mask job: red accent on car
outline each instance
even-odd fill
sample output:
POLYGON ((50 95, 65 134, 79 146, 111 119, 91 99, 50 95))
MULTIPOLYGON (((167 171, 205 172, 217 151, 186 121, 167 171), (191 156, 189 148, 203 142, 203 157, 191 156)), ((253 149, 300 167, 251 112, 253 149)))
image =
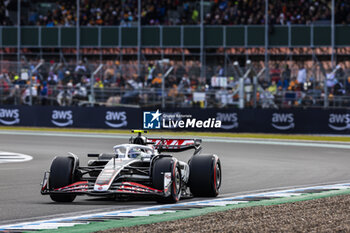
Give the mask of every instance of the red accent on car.
POLYGON ((217 180, 216 174, 217 170, 216 166, 218 158, 216 156, 214 164, 214 186, 217 193, 217 185, 216 178, 217 180))
POLYGON ((168 149, 181 149, 179 148, 184 147, 193 146, 195 143, 195 141, 191 139, 162 139, 148 138, 148 142, 154 143, 154 146, 157 150, 160 146, 161 147, 168 149))
MULTIPOLYGON (((175 176, 175 172, 177 168, 176 167, 177 163, 178 162, 174 161, 173 172, 173 180, 174 178, 173 183, 173 190, 175 194, 177 193, 176 186, 176 182, 175 181, 176 177, 175 176)), ((178 201, 178 196, 176 196, 176 201, 178 201)))
POLYGON ((122 182, 122 185, 128 185, 135 186, 145 189, 149 189, 153 191, 159 192, 163 192, 161 190, 155 189, 141 184, 133 182, 122 182))
POLYGON ((54 189, 56 191, 58 191, 64 189, 71 188, 75 186, 82 185, 87 185, 88 183, 88 181, 79 181, 81 182, 77 182, 63 187, 54 189))

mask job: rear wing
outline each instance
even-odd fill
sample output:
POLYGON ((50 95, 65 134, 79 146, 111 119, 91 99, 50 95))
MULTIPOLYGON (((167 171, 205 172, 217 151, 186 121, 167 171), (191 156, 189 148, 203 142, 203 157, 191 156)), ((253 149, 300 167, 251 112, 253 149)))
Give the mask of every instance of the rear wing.
POLYGON ((140 135, 143 133, 147 133, 149 131, 143 130, 132 130, 132 133, 138 133, 138 137, 132 137, 129 139, 129 143, 134 144, 138 144, 143 145, 152 144, 156 150, 157 149, 160 152, 178 152, 187 150, 191 149, 195 149, 194 155, 200 152, 201 150, 201 146, 202 140, 200 139, 178 139, 156 138, 148 138, 144 136, 140 135))
POLYGON ((153 144, 155 148, 156 149, 161 152, 178 152, 187 150, 192 149, 196 149, 195 153, 199 152, 201 149, 201 144, 202 140, 200 139, 174 139, 154 138, 147 138, 146 144, 153 144))

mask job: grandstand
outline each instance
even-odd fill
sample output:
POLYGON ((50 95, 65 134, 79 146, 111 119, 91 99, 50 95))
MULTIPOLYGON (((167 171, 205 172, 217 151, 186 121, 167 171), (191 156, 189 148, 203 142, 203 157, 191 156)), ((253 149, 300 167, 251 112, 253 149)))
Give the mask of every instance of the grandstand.
POLYGON ((54 1, 50 0, 6 0, 0 2, 0 104, 83 106, 99 105, 114 106, 140 106, 218 108, 274 108, 311 107, 328 108, 347 107, 350 103, 350 62, 348 58, 350 53, 350 2, 337 0, 257 1, 250 0, 244 1, 225 0, 203 1, 178 0, 174 1, 128 0, 123 1, 101 0, 54 1))

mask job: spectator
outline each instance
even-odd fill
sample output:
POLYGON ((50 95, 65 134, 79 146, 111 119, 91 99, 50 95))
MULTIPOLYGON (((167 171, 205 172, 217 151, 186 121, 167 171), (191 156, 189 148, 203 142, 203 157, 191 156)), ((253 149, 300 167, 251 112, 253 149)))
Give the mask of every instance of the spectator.
POLYGON ((289 84, 288 89, 290 91, 294 91, 298 90, 298 83, 295 77, 294 76, 289 84))
POLYGON ((277 91, 277 86, 275 81, 272 81, 271 85, 268 87, 267 91, 269 91, 272 95, 276 95, 277 91))
POLYGON ((282 87, 283 90, 286 90, 288 88, 290 80, 291 75, 291 71, 288 65, 286 64, 284 69, 282 73, 282 80, 279 80, 281 81, 277 83, 277 85, 282 87))
POLYGON ((335 73, 331 71, 333 70, 329 68, 327 71, 327 77, 326 84, 330 92, 332 87, 333 88, 336 83, 337 83, 337 79, 335 77, 335 73))
POLYGON ((10 93, 10 89, 9 82, 6 80, 5 75, 0 75, 0 91, 1 95, 0 98, 1 102, 2 102, 1 98, 6 99, 10 93))
POLYGON ((175 69, 175 72, 177 83, 179 83, 184 75, 185 75, 186 71, 182 63, 183 62, 178 62, 178 63, 175 69))
POLYGON ((306 82, 307 76, 307 72, 304 66, 305 65, 301 65, 300 64, 297 78, 297 82, 299 85, 300 89, 302 89, 305 82, 306 82))
POLYGON ((129 79, 127 82, 128 90, 122 97, 121 102, 122 104, 126 104, 137 103, 139 99, 138 97, 139 95, 140 84, 138 83, 137 82, 137 75, 133 76, 135 77, 129 79))
POLYGON ((198 85, 199 81, 199 79, 194 75, 192 75, 190 79, 190 85, 192 89, 196 89, 198 85))
POLYGON ((176 84, 172 84, 172 85, 168 92, 168 97, 175 99, 178 95, 178 89, 176 84))
POLYGON ((262 108, 266 108, 275 107, 274 100, 275 97, 274 96, 267 88, 266 90, 260 93, 260 99, 262 108))
POLYGON ((174 88, 174 84, 176 87, 177 85, 176 79, 174 75, 169 75, 167 79, 166 77, 165 87, 168 88, 174 88))
POLYGON ((147 70, 148 70, 147 81, 147 85, 150 85, 152 83, 153 77, 153 73, 155 69, 155 67, 153 63, 149 63, 147 70))
POLYGON ((104 85, 109 87, 110 85, 111 87, 111 84, 116 82, 115 75, 115 70, 112 64, 108 62, 107 67, 104 73, 103 80, 104 85))
POLYGON ((47 79, 47 83, 50 85, 56 85, 58 81, 58 76, 51 71, 49 74, 48 78, 47 79))
POLYGON ((191 92, 191 88, 190 81, 187 74, 184 74, 184 75, 180 83, 179 82, 178 91, 181 93, 189 94, 191 92))
POLYGON ((82 61, 79 61, 79 62, 74 71, 77 73, 78 73, 82 74, 86 72, 87 70, 85 66, 82 61))
POLYGON ((161 88, 162 82, 162 75, 161 73, 157 73, 159 74, 153 79, 151 83, 151 87, 157 88, 161 88))
POLYGON ((122 76, 120 72, 118 72, 116 76, 116 81, 115 85, 116 87, 120 87, 121 88, 125 86, 126 84, 124 77, 122 76))
POLYGON ((272 83, 273 82, 278 83, 280 80, 281 70, 280 72, 279 66, 277 63, 274 68, 270 70, 270 75, 272 83))
POLYGON ((219 77, 223 77, 224 75, 224 68, 220 65, 219 65, 216 70, 216 75, 219 77))
POLYGON ((277 84, 277 88, 280 90, 287 90, 289 86, 289 82, 288 79, 282 79, 280 80, 279 80, 277 84))
POLYGON ((342 97, 345 93, 344 85, 336 79, 335 80, 335 84, 333 88, 334 102, 334 106, 338 106, 341 107, 342 105, 342 97))
POLYGON ((45 105, 47 104, 48 92, 47 82, 45 81, 44 81, 41 87, 39 88, 41 88, 40 93, 40 97, 41 105, 45 105))
POLYGON ((227 89, 226 91, 226 88, 222 87, 221 87, 219 91, 216 92, 216 97, 215 95, 217 102, 218 100, 219 106, 220 107, 224 107, 230 103, 232 103, 233 96, 231 91, 230 95, 227 89))

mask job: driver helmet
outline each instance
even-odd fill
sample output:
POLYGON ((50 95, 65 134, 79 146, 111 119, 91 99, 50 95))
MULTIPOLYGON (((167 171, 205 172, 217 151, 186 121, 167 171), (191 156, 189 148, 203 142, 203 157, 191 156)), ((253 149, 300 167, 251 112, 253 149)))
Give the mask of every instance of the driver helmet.
POLYGON ((135 148, 131 149, 130 148, 129 154, 129 158, 135 158, 139 156, 140 154, 141 156, 141 151, 138 149, 133 149, 135 148))

